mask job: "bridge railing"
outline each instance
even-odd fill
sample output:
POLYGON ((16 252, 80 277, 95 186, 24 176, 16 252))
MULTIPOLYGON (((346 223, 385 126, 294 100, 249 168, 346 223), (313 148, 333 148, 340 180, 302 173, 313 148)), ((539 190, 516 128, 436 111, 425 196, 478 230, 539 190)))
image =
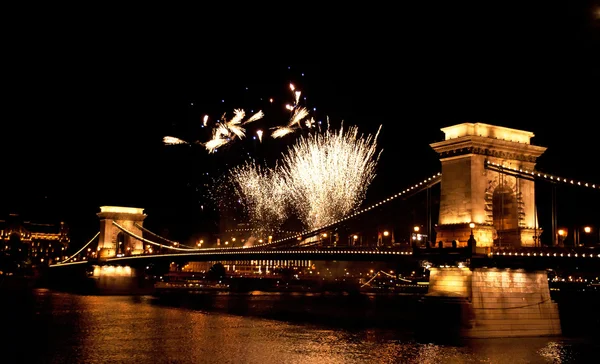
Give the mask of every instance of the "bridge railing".
POLYGON ((549 256, 560 257, 596 257, 600 258, 600 247, 518 247, 514 248, 493 248, 490 253, 490 255, 503 256, 544 256, 551 257, 549 256))

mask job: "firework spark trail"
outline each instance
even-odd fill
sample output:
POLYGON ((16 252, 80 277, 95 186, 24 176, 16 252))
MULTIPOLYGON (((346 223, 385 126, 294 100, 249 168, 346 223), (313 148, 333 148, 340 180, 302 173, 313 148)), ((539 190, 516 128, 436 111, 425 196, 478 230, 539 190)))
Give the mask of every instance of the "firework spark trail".
POLYGON ((282 176, 272 169, 258 165, 253 161, 249 161, 244 164, 235 168, 230 171, 238 195, 246 208, 249 218, 256 231, 272 233, 278 230, 288 216, 286 212, 286 188, 282 176))
POLYGON ((240 124, 245 116, 245 111, 242 109, 234 109, 234 116, 228 123, 227 121, 227 126, 240 124))
POLYGON ((167 145, 188 144, 188 142, 178 138, 170 136, 166 136, 164 137, 163 138, 163 143, 167 145))
POLYGON ((221 146, 226 144, 230 141, 226 139, 217 138, 213 138, 204 144, 207 150, 211 153, 221 146))
POLYGON ((274 131, 273 131, 271 135, 274 139, 279 138, 280 138, 286 135, 294 132, 297 128, 285 127, 276 127, 274 131))
POLYGON ((241 124, 244 125, 254 121, 258 120, 264 117, 264 113, 261 111, 259 111, 253 115, 241 124))
POLYGON ((303 107, 298 107, 293 110, 292 116, 289 123, 288 122, 288 127, 290 127, 294 125, 295 124, 301 125, 301 121, 305 119, 308 115, 309 113, 307 109, 303 107))
POLYGON ((280 169, 292 206, 308 230, 316 229, 331 223, 345 216, 361 204, 366 196, 367 188, 374 178, 376 167, 381 151, 376 153, 377 146, 376 141, 380 128, 375 136, 359 137, 357 127, 351 127, 345 132, 342 126, 338 132, 333 132, 328 129, 323 133, 318 133, 299 138, 295 145, 289 148, 280 169))

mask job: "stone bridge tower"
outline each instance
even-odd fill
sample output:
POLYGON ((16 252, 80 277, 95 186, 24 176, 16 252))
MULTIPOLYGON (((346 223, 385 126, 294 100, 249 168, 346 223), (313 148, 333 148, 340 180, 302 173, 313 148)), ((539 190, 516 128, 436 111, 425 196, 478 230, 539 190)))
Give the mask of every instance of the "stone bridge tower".
POLYGON ((100 259, 114 257, 120 254, 127 255, 137 255, 143 253, 143 242, 133 237, 123 231, 113 224, 113 221, 134 234, 141 237, 143 233, 136 225, 143 226, 143 220, 148 216, 143 213, 143 208, 124 207, 116 206, 100 206, 100 212, 96 214, 100 219, 100 232, 98 246, 99 251, 98 255, 100 259))
POLYGON ((539 156, 545 152, 545 147, 532 145, 530 141, 534 134, 530 132, 480 123, 464 123, 440 129, 445 133, 445 140, 429 145, 439 154, 442 167, 442 175, 439 219, 436 229, 438 242, 442 241, 444 246, 452 246, 452 242, 456 241, 459 247, 467 245, 471 230, 469 224, 474 223, 473 233, 477 243, 478 252, 484 252, 493 246, 507 247, 534 246, 541 231, 538 226, 537 213, 535 205, 535 190, 534 181, 522 178, 506 173, 485 168, 487 163, 495 163, 513 168, 532 171, 539 156))

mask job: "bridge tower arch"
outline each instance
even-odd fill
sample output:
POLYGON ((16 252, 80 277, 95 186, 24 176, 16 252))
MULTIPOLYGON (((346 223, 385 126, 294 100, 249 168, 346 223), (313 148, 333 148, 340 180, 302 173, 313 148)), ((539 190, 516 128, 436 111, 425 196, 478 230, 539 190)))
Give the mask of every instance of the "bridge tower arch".
POLYGON ((463 123, 441 129, 445 135, 445 140, 429 145, 439 154, 442 167, 442 173, 439 217, 436 229, 436 240, 443 242, 444 246, 451 246, 453 241, 457 241, 459 246, 466 246, 471 232, 470 223, 476 224, 473 230, 479 252, 483 252, 495 245, 507 247, 534 246, 540 233, 535 202, 535 188, 534 181, 512 175, 508 169, 506 173, 485 168, 486 163, 496 163, 507 167, 531 171, 534 170, 537 158, 545 152, 546 147, 531 145, 532 132, 481 123, 463 123))
POLYGON ((100 206, 100 212, 96 214, 100 220, 100 232, 98 246, 98 254, 99 258, 104 259, 114 257, 118 254, 137 255, 143 253, 143 243, 127 234, 123 233, 124 232, 112 223, 114 222, 136 235, 143 236, 143 231, 137 226, 142 226, 143 222, 147 215, 144 214, 143 208, 139 208, 115 206, 100 206))

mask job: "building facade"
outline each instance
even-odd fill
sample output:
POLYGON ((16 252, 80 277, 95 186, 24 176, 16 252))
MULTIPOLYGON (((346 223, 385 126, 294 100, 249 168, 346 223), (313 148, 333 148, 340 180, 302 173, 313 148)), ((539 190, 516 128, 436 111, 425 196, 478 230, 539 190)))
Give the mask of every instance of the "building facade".
POLYGON ((35 266, 52 264, 67 258, 67 249, 70 242, 69 231, 68 226, 63 222, 55 224, 34 222, 24 219, 19 214, 10 214, 4 219, 0 220, 0 255, 4 262, 12 262, 18 265, 23 264, 35 266))

